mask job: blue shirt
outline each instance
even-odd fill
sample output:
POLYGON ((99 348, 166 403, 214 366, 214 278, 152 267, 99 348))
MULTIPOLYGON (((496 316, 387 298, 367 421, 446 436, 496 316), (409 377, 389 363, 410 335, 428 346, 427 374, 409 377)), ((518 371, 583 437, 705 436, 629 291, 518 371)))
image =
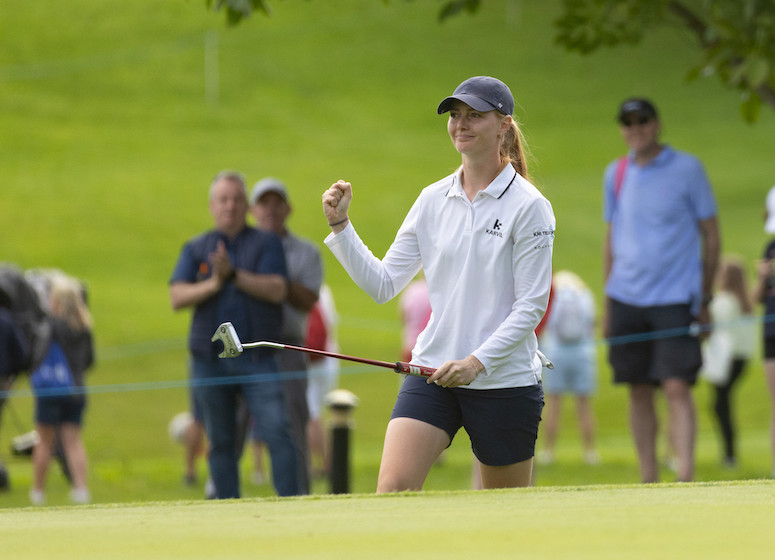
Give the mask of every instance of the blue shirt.
POLYGON ((604 220, 611 225, 612 267, 606 285, 606 295, 623 303, 636 306, 691 304, 694 312, 698 312, 702 289, 701 237, 699 222, 714 217, 717 211, 715 198, 703 167, 696 157, 665 146, 661 153, 645 166, 636 165, 631 152, 618 197, 613 194, 617 162, 612 162, 606 169, 604 177, 604 220))
MULTIPOLYGON (((282 306, 255 298, 239 290, 233 283, 229 282, 216 295, 194 307, 189 337, 189 350, 196 359, 216 361, 221 346, 210 341, 219 324, 226 321, 232 322, 242 342, 265 341, 279 341, 282 324, 282 306)), ((224 242, 233 266, 254 273, 287 275, 285 259, 280 236, 267 232, 247 227, 231 240, 217 231, 209 231, 184 244, 169 283, 180 281, 190 283, 202 281, 212 275, 208 260, 209 254, 215 251, 219 240, 224 242)), ((257 360, 270 352, 259 349, 247 353, 257 360)))

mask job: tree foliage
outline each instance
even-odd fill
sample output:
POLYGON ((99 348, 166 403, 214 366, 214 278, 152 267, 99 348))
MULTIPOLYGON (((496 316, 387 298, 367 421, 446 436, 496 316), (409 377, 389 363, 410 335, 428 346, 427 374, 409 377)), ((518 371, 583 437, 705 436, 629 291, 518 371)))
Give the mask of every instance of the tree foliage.
MULTIPOLYGON (((563 12, 554 23, 556 30, 555 42, 565 49, 587 55, 603 47, 613 48, 622 44, 637 45, 651 32, 663 27, 681 27, 695 37, 701 54, 697 63, 687 73, 688 80, 715 74, 726 87, 739 91, 741 99, 741 115, 748 122, 755 122, 763 103, 775 110, 775 0, 563 0, 563 12)), ((225 12, 228 25, 235 25, 256 11, 270 16, 269 0, 204 0, 208 9, 225 12)), ((438 16, 440 22, 464 13, 473 14, 483 5, 483 0, 443 0, 438 16)))
POLYGON ((239 23, 245 18, 251 16, 254 11, 260 12, 269 17, 271 13, 267 0, 205 0, 207 10, 224 11, 226 16, 227 24, 233 26, 239 23))
POLYGON ((564 12, 555 22, 557 30, 556 42, 568 50, 589 54, 602 47, 614 47, 620 44, 637 44, 649 33, 659 27, 678 25, 693 35, 701 52, 701 59, 686 75, 690 79, 716 74, 725 86, 739 91, 741 95, 741 115, 749 122, 756 121, 762 102, 775 109, 775 0, 563 0, 564 12))

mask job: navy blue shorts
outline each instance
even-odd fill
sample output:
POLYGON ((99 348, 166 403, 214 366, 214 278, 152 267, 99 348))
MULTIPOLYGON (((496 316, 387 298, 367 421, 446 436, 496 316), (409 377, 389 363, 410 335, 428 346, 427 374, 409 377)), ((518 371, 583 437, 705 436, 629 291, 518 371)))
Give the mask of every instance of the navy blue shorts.
POLYGON ((35 420, 38 424, 55 426, 67 423, 81 425, 86 402, 84 395, 74 395, 72 396, 63 396, 41 397, 36 398, 35 420))
POLYGON ((764 359, 769 360, 775 358, 775 337, 766 337, 765 335, 763 346, 764 359))
POLYGON ((681 379, 692 385, 696 382, 698 372, 702 363, 701 349, 698 337, 688 334, 688 328, 695 319, 692 315, 688 304, 645 307, 630 306, 611 299, 610 316, 610 334, 611 338, 633 335, 636 340, 622 343, 612 340, 609 346, 609 360, 614 372, 614 383, 647 384, 657 385, 667 379, 681 379))
POLYGON ((446 431, 450 438, 450 444, 461 427, 465 428, 470 438, 473 452, 480 462, 489 466, 504 466, 524 461, 534 456, 539 424, 544 403, 542 384, 525 387, 485 390, 476 390, 464 388, 445 388, 429 383, 423 378, 407 376, 398 395, 391 418, 405 417, 422 421, 446 431))

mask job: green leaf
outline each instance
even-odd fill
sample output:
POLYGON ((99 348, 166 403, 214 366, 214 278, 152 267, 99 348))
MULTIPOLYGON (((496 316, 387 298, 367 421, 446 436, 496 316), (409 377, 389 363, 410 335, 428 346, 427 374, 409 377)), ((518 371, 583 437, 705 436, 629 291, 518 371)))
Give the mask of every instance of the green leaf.
POLYGON ((745 70, 745 77, 748 84, 753 90, 765 83, 769 78, 771 71, 771 62, 767 60, 764 56, 758 55, 750 55, 746 60, 744 64, 745 70))
POLYGON ((438 17, 439 21, 443 22, 443 21, 460 13, 465 10, 470 13, 476 12, 479 8, 480 0, 450 0, 441 7, 438 17))
POLYGON ((743 100, 740 106, 741 117, 749 124, 755 123, 758 118, 761 104, 761 101, 758 96, 754 93, 747 91, 743 93, 743 100))

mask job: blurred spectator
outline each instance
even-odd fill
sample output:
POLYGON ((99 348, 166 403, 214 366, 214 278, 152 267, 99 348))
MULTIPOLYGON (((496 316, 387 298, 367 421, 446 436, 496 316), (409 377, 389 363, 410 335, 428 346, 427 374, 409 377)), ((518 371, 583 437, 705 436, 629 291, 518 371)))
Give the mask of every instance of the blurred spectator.
POLYGON ((282 322, 282 304, 287 294, 286 266, 281 240, 273 234, 247 227, 248 202, 243 175, 232 170, 217 174, 210 187, 209 206, 215 228, 188 241, 182 249, 170 280, 170 298, 173 309, 193 308, 189 339, 195 396, 202 409, 207 438, 210 446, 208 461, 216 499, 240 498, 240 488, 237 447, 237 399, 240 394, 245 400, 252 416, 260 425, 271 456, 274 488, 281 497, 300 493, 297 471, 297 455, 286 412, 281 381, 272 376, 278 369, 274 350, 261 348, 252 350, 234 358, 219 360, 220 345, 211 343, 211 337, 222 322, 230 321, 243 340, 278 340, 282 322), (220 378, 229 378, 230 383, 212 383, 220 378))
MULTIPOLYGON (((14 378, 23 370, 28 358, 28 348, 22 332, 7 307, 8 302, 4 298, 4 293, 0 291, 0 393, 10 390, 14 378)), ((5 490, 9 488, 10 484, 8 472, 1 459, 0 462, 0 490, 5 490)), ((4 394, 0 394, 0 424, 2 419, 3 406, 6 400, 4 394)))
POLYGON ((597 366, 595 342, 595 304, 592 292, 579 276, 569 271, 554 272, 550 309, 545 316, 545 325, 539 341, 542 350, 550 357, 555 367, 543 376, 544 391, 547 396, 543 434, 544 447, 538 458, 539 462, 546 464, 554 460, 555 445, 560 422, 563 395, 573 396, 583 445, 583 458, 589 464, 598 464, 599 458, 595 443, 595 422, 591 399, 597 388, 597 366))
MULTIPOLYGON (((283 323, 279 341, 290 345, 303 346, 306 333, 307 315, 318 300, 323 278, 322 260, 319 249, 311 242, 292 233, 287 224, 292 208, 286 187, 279 179, 265 177, 254 186, 250 196, 250 211, 259 229, 278 235, 282 241, 287 265, 288 281, 287 295, 283 304, 283 323)), ((307 495, 310 491, 310 462, 307 437, 307 425, 309 418, 307 399, 307 371, 308 357, 305 353, 293 351, 281 351, 277 354, 281 371, 288 373, 284 380, 285 399, 292 430, 299 454, 298 459, 299 466, 300 492, 307 495)), ((255 439, 259 440, 264 428, 257 421, 255 439)))
POLYGON ((49 307, 52 330, 47 352, 42 362, 33 371, 30 380, 36 395, 35 423, 38 439, 33 452, 33 486, 30 492, 30 500, 35 505, 45 504, 45 485, 47 472, 55 449, 57 437, 60 439, 72 485, 70 496, 74 503, 88 503, 91 498, 87 483, 88 458, 81 436, 81 428, 86 402, 84 387, 84 374, 93 363, 94 358, 91 315, 86 304, 84 288, 77 280, 61 275, 51 277, 49 307))
POLYGON ((184 483, 188 486, 193 486, 198 481, 196 463, 199 457, 205 456, 206 449, 204 421, 204 417, 201 406, 196 403, 193 389, 190 390, 191 412, 191 420, 186 428, 183 439, 185 451, 185 464, 184 483))
POLYGON ((736 432, 732 409, 732 390, 737 384, 755 350, 756 332, 756 324, 753 317, 753 309, 742 259, 728 256, 721 261, 714 298, 710 305, 710 315, 713 326, 712 333, 703 345, 703 373, 705 378, 713 384, 715 397, 714 404, 715 417, 718 424, 723 446, 723 464, 728 467, 735 467, 737 463, 736 432))
MULTIPOLYGON (((765 317, 763 330, 764 368, 771 401, 771 411, 770 430, 772 461, 772 475, 775 479, 775 322, 772 318, 775 318, 775 238, 768 240, 765 248, 763 257, 757 265, 757 274, 758 280, 754 292, 754 300, 764 305, 764 313, 765 317)), ((766 199, 765 222, 765 233, 772 235, 775 234, 775 186, 769 190, 766 199)))
MULTIPOLYGON (((339 360, 334 357, 310 355, 310 362, 308 368, 309 381, 307 389, 307 398, 310 416, 307 429, 311 467, 313 476, 323 476, 330 471, 330 459, 322 419, 325 396, 337 387, 340 367, 339 360)), ((305 347, 332 352, 339 352, 337 336, 338 317, 331 289, 325 283, 320 289, 320 298, 308 315, 307 333, 305 347)))
POLYGON ((603 330, 607 338, 628 337, 627 342, 617 341, 609 345, 609 360, 614 372, 614 383, 628 385, 629 420, 643 482, 656 482, 659 478, 657 454, 658 417, 656 403, 657 390, 661 389, 667 402, 669 435, 675 447, 678 481, 693 481, 695 463, 696 413, 692 391, 702 362, 699 338, 690 333, 690 326, 696 322, 707 323, 720 246, 716 201, 702 163, 694 156, 674 149, 660 140, 661 122, 653 103, 643 98, 630 98, 621 103, 616 116, 621 136, 629 149, 628 154, 610 163, 604 172, 604 219, 607 224, 604 267, 606 300, 603 330), (684 333, 673 337, 651 338, 651 332, 684 328, 684 333))
POLYGON ((418 337, 425 328, 431 316, 431 309, 425 277, 421 274, 405 288, 400 297, 399 303, 402 323, 402 342, 401 361, 411 362, 413 349, 418 337))

